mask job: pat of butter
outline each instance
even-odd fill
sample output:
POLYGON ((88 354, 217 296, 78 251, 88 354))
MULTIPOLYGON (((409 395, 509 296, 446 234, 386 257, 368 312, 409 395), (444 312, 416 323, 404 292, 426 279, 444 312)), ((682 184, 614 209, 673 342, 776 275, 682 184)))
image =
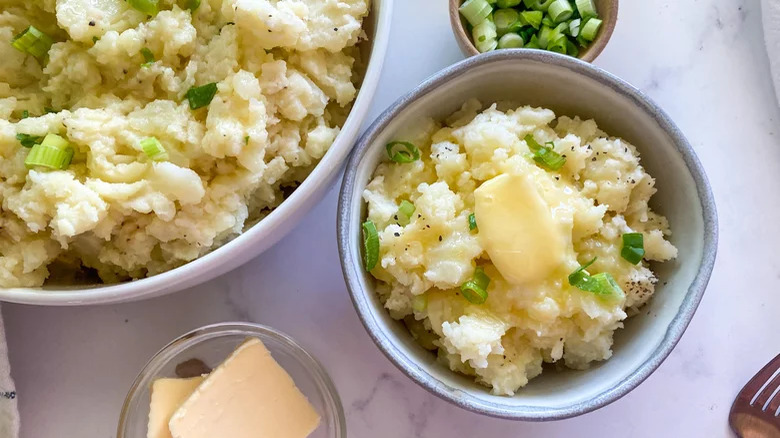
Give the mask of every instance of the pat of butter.
POLYGON ((213 371, 175 413, 169 423, 172 438, 252 438, 263 437, 286 438, 305 438, 319 425, 320 417, 286 372, 272 357, 261 341, 255 338, 250 338, 242 344, 218 367, 213 371))
POLYGON ((158 379, 153 382, 151 392, 151 398, 147 438, 171 438, 171 434, 169 429, 168 424, 172 416, 175 412, 190 396, 203 381, 205 377, 195 377, 187 379, 167 378, 158 379))
POLYGON ((478 225, 480 243, 487 252, 493 264, 507 281, 516 284, 526 284, 546 279, 564 260, 566 244, 563 234, 553 218, 552 212, 529 176, 502 174, 483 183, 475 192, 475 215, 478 225))

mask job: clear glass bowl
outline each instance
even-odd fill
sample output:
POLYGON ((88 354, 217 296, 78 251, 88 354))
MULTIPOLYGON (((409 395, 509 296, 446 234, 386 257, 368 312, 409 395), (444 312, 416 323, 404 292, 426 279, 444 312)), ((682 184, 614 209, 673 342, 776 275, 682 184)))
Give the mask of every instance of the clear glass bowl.
POLYGON ((206 326, 183 335, 166 346, 155 355, 142 370, 130 389, 124 403, 118 425, 117 438, 146 438, 148 421, 151 384, 158 378, 177 377, 176 366, 192 359, 198 359, 213 369, 224 361, 234 349, 248 337, 256 337, 262 341, 275 359, 288 373, 322 418, 320 425, 308 438, 346 438, 346 424, 342 404, 332 381, 319 363, 288 336, 265 326, 250 323, 234 322, 206 326))

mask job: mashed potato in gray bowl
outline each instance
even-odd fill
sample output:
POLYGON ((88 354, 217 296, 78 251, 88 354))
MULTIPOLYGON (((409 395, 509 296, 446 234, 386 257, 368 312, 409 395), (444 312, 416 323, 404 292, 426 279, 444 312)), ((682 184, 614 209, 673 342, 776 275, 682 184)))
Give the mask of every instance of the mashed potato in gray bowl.
POLYGON ((671 233, 666 219, 647 206, 655 191, 653 178, 641 167, 637 150, 630 143, 600 131, 594 121, 555 115, 550 109, 493 105, 483 111, 481 103, 472 100, 442 125, 431 121, 422 134, 407 143, 387 147, 392 160, 380 164, 363 195, 367 203, 366 260, 383 304, 394 318, 403 319, 415 338, 427 349, 437 350, 439 359, 454 371, 470 375, 500 395, 511 395, 541 373, 544 362, 580 369, 610 357, 613 335, 630 313, 650 300, 657 280, 648 262, 675 259, 678 250, 667 240, 671 233))
POLYGON ((368 14, 369 0, 0 0, 0 287, 41 286, 54 271, 65 282, 77 281, 73 274, 89 267, 106 283, 154 275, 193 260, 229 240, 284 201, 286 195, 309 174, 334 141, 356 95, 358 51, 362 20, 368 14))

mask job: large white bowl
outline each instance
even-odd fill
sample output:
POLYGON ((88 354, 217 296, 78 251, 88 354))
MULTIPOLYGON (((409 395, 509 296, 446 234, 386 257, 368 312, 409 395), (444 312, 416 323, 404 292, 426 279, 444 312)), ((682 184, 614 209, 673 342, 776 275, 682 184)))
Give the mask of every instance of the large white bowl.
POLYGON ((359 141, 348 164, 341 192, 338 214, 338 241, 344 275, 356 309, 366 329, 377 345, 394 364, 416 382, 434 394, 461 407, 480 413, 504 418, 539 421, 565 418, 585 413, 605 405, 628 393, 652 373, 669 354, 689 323, 703 294, 714 264, 717 242, 717 221, 715 205, 706 176, 691 146, 665 112, 632 86, 602 70, 574 58, 538 50, 500 50, 468 59, 438 73, 398 101, 377 119, 359 141), (552 108, 556 113, 595 119, 604 132, 627 139, 639 149, 642 163, 655 180, 658 191, 651 200, 652 209, 668 217, 673 234, 671 240, 679 250, 678 259, 654 266, 660 280, 653 297, 640 314, 626 320, 624 329, 616 331, 612 358, 585 371, 546 371, 513 397, 495 396, 469 378, 454 373, 438 363, 435 356, 418 345, 403 324, 392 319, 375 292, 373 278, 363 270, 361 225, 366 209, 362 194, 379 162, 386 158, 385 146, 389 141, 402 138, 427 118, 443 119, 458 109, 468 98, 479 98, 484 105, 496 101, 508 101, 552 108))
POLYGON ((264 251, 278 241, 294 227, 308 210, 320 200, 340 170, 355 141, 369 108, 377 88, 388 44, 392 14, 393 0, 372 0, 371 14, 364 24, 368 39, 363 54, 368 56, 367 70, 352 110, 349 116, 332 146, 314 170, 298 188, 277 208, 261 221, 230 242, 208 254, 179 268, 145 279, 111 285, 31 288, 0 288, 0 301, 42 305, 67 305, 100 304, 134 301, 153 297, 177 291, 204 282, 238 267, 264 251))

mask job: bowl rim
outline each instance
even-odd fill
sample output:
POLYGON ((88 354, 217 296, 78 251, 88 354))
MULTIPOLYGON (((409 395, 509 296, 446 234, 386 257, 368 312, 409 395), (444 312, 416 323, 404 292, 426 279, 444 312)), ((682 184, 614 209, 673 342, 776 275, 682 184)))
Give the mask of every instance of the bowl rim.
POLYGON ((334 423, 334 427, 339 437, 347 437, 347 426, 345 413, 339 393, 329 374, 319 361, 290 336, 285 333, 265 325, 240 321, 217 323, 199 327, 177 337, 156 352, 141 369, 128 390, 121 409, 117 426, 117 437, 124 437, 128 419, 128 410, 152 367, 157 366, 157 362, 164 359, 164 355, 177 347, 181 347, 186 350, 199 342, 223 335, 243 334, 249 337, 264 337, 274 339, 296 354, 296 357, 307 372, 324 390, 322 394, 327 403, 333 410, 329 413, 321 413, 322 416, 330 416, 334 423))
POLYGON ((372 0, 376 21, 375 36, 372 46, 365 75, 352 109, 334 142, 320 162, 291 195, 263 219, 239 235, 210 252, 177 268, 146 278, 116 284, 42 288, 0 288, 0 301, 37 305, 66 306, 120 303, 152 298, 174 292, 203 283, 240 266, 265 251, 284 237, 315 202, 317 195, 327 189, 340 171, 353 147, 367 116, 378 87, 388 47, 393 9, 393 0, 372 0))
MULTIPOLYGON (((596 39, 584 50, 579 54, 576 58, 586 62, 593 62, 603 51, 608 44, 617 25, 617 21, 619 9, 619 0, 603 0, 610 4, 610 14, 604 22, 602 29, 596 39)), ((466 30, 466 23, 465 19, 459 12, 459 7, 465 0, 449 0, 449 15, 452 32, 461 51, 466 57, 476 56, 480 54, 473 42, 472 38, 466 30)), ((534 50, 520 48, 519 50, 534 50)))
POLYGON ((399 99, 379 116, 360 138, 348 162, 339 198, 337 225, 337 239, 342 270, 349 294, 364 328, 383 354, 400 370, 419 385, 435 395, 459 407, 481 414, 504 419, 532 421, 546 421, 563 419, 585 414, 614 402, 635 388, 652 374, 668 356, 679 341, 690 322, 702 298, 712 272, 716 257, 718 236, 718 221, 715 203, 706 174, 692 147, 683 134, 666 113, 646 95, 628 83, 608 72, 578 59, 546 51, 523 49, 509 49, 487 53, 466 59, 442 70, 399 99), (591 399, 558 408, 551 408, 526 405, 512 406, 462 397, 463 391, 447 386, 409 359, 402 349, 396 347, 371 316, 368 293, 360 288, 358 263, 351 263, 349 244, 355 226, 350 226, 351 201, 354 196, 357 168, 378 137, 395 117, 409 106, 443 84, 464 74, 470 68, 508 60, 543 63, 566 69, 607 86, 628 99, 643 110, 670 136, 683 159, 695 183, 702 209, 704 234, 702 258, 696 275, 689 287, 677 313, 667 328, 662 340, 646 361, 622 380, 591 399))

